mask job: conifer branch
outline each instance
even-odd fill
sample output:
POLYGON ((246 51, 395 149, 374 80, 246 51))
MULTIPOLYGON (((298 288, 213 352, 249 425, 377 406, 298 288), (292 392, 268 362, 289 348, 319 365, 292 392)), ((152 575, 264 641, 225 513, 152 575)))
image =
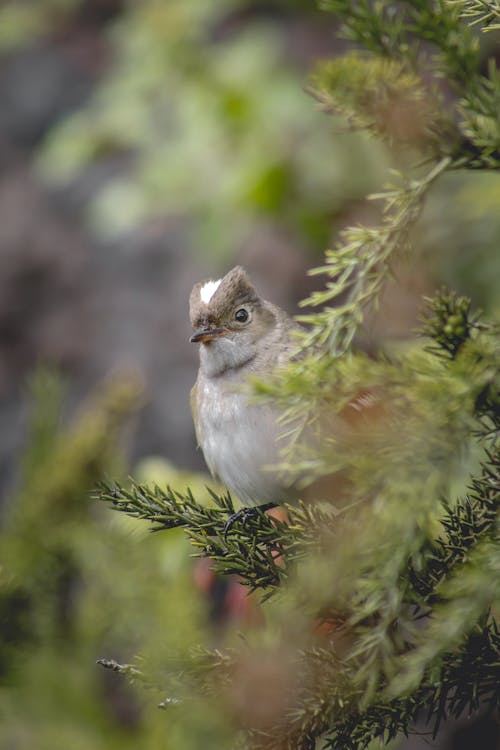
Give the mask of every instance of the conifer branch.
POLYGON ((498 11, 496 3, 439 1, 399 2, 395 3, 384 0, 375 5, 362 1, 351 3, 341 0, 323 0, 322 7, 335 13, 343 21, 342 33, 370 53, 368 57, 355 53, 319 65, 313 80, 314 94, 325 109, 347 115, 349 122, 364 128, 385 140, 415 146, 439 159, 447 155, 453 157, 449 168, 500 169, 500 123, 498 117, 500 98, 500 77, 494 58, 490 58, 487 75, 480 73, 479 46, 474 36, 462 22, 464 14, 474 16, 488 28, 496 25, 498 11), (445 76, 456 92, 455 104, 443 106, 439 89, 439 79, 445 76), (407 121, 398 108, 404 102, 403 111, 415 111, 407 121), (429 44, 437 51, 429 55, 429 44))
POLYGON ((153 524, 152 532, 183 527, 196 551, 195 556, 211 558, 215 571, 222 574, 236 574, 252 590, 261 589, 269 594, 287 578, 294 563, 305 556, 309 547, 318 543, 320 535, 331 520, 331 515, 320 507, 308 506, 288 507, 288 520, 280 520, 261 511, 258 507, 242 521, 231 526, 231 531, 227 533, 227 522, 236 513, 230 494, 218 495, 210 489, 210 494, 216 505, 209 507, 197 502, 189 488, 183 493, 174 490, 169 487, 162 489, 156 485, 152 487, 131 481, 130 487, 124 488, 118 483, 99 483, 95 497, 110 504, 114 509, 153 524))
POLYGON ((408 736, 417 717, 425 718, 431 736, 435 737, 442 722, 450 717, 460 718, 466 710, 469 714, 483 707, 493 712, 500 702, 497 686, 500 676, 500 634, 496 622, 492 621, 469 636, 459 649, 446 654, 437 673, 430 673, 418 689, 406 697, 389 700, 385 703, 376 701, 363 712, 354 712, 345 720, 338 722, 326 735, 326 747, 335 750, 340 747, 344 750, 365 750, 374 739, 380 738, 386 744, 400 734, 408 736))
POLYGON ((437 356, 442 356, 454 358, 466 340, 470 337, 472 329, 477 325, 479 314, 472 318, 470 313, 471 307, 471 300, 465 297, 459 297, 453 292, 449 293, 444 288, 431 299, 426 298, 427 306, 426 314, 422 321, 420 332, 422 336, 426 336, 436 342, 428 347, 428 351, 437 356))
POLYGON ((480 425, 475 434, 494 443, 500 429, 500 393, 498 353, 496 343, 499 327, 484 322, 480 311, 471 312, 471 301, 465 297, 461 297, 443 288, 431 299, 426 299, 427 307, 420 331, 421 335, 429 337, 433 342, 425 348, 435 356, 446 359, 456 359, 466 343, 468 350, 463 358, 468 361, 471 374, 476 370, 476 362, 481 362, 484 387, 478 391, 475 406, 475 415, 480 425))
POLYGON ((461 17, 468 20, 471 26, 476 25, 480 26, 483 31, 488 31, 500 28, 500 5, 498 0, 448 0, 449 6, 456 6, 459 10, 461 17))
POLYGON ((483 464, 481 476, 476 479, 472 479, 469 494, 454 504, 448 501, 443 501, 444 512, 440 520, 443 532, 423 553, 423 560, 419 564, 419 569, 410 563, 409 572, 411 590, 415 597, 415 604, 431 606, 442 598, 438 586, 459 564, 463 563, 470 551, 484 538, 493 538, 497 532, 497 525, 500 508, 500 462, 498 454, 488 456, 488 462, 483 464))
POLYGON ((448 154, 452 153, 452 144, 457 138, 455 123, 443 103, 441 94, 435 85, 430 93, 420 73, 408 66, 406 61, 383 57, 370 56, 363 52, 353 51, 320 64, 312 77, 309 92, 318 102, 322 111, 329 114, 339 114, 346 118, 351 129, 365 131, 387 143, 389 147, 409 147, 421 149, 427 156, 438 160, 445 155, 445 142, 449 141, 448 154))
POLYGON ((415 66, 421 53, 422 42, 433 45, 440 53, 431 60, 434 67, 453 81, 465 81, 478 71, 479 59, 478 48, 473 36, 461 23, 459 9, 445 0, 412 2, 405 0, 395 3, 388 0, 383 0, 376 5, 360 0, 353 3, 342 0, 321 0, 320 7, 336 14, 342 21, 341 34, 350 40, 358 43, 364 48, 375 54, 405 60, 415 66))
POLYGON ((113 659, 107 658, 100 658, 95 662, 105 669, 122 674, 131 682, 138 680, 146 683, 146 679, 143 672, 133 665, 131 664, 122 664, 113 659))
POLYGON ((383 223, 376 227, 350 227, 341 234, 342 241, 333 249, 326 252, 326 264, 311 270, 310 275, 325 274, 328 279, 325 290, 314 292, 300 304, 314 307, 331 305, 342 299, 341 305, 334 307, 326 307, 320 312, 299 316, 299 321, 309 324, 310 328, 303 336, 303 347, 310 349, 317 347, 323 355, 339 356, 349 348, 363 318, 363 312, 367 307, 376 303, 390 271, 390 262, 396 254, 407 250, 410 240, 410 232, 420 216, 425 198, 432 184, 450 166, 450 158, 446 157, 433 167, 426 176, 372 197, 385 200, 385 218, 383 223))
POLYGON ((391 697, 407 694, 417 687, 426 671, 436 668, 445 654, 464 641, 487 616, 490 608, 500 600, 500 553, 497 540, 493 543, 491 539, 484 538, 476 544, 458 570, 452 572, 437 588, 437 592, 443 601, 433 607, 431 616, 419 633, 410 653, 398 657, 392 666, 399 671, 389 686, 388 693, 391 697))
POLYGON ((300 737, 321 738, 322 746, 334 750, 365 750, 376 738, 388 743, 400 734, 411 735, 417 717, 426 719, 429 736, 435 737, 442 722, 449 717, 459 718, 465 711, 473 712, 481 708, 493 711, 500 703, 497 685, 500 675, 500 634, 493 620, 473 632, 459 648, 447 653, 437 671, 429 672, 416 691, 408 696, 383 701, 378 698, 363 710, 359 710, 359 693, 352 681, 353 676, 346 665, 333 656, 331 650, 317 648, 303 652, 297 667, 303 677, 304 689, 289 708, 283 722, 274 726, 266 732, 250 731, 248 737, 251 750, 273 750, 279 740, 279 746, 287 750, 296 750, 300 737))

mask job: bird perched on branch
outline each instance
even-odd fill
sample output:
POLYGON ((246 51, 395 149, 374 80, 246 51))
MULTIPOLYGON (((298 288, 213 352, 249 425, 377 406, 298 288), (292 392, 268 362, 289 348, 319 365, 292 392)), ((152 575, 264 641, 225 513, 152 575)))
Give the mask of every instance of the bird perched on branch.
POLYGON ((292 333, 300 328, 282 309, 260 297, 242 267, 237 265, 220 280, 195 284, 190 296, 190 319, 194 331, 190 342, 200 343, 200 363, 197 381, 191 392, 191 406, 197 438, 210 471, 247 505, 274 504, 289 500, 292 491, 284 476, 269 468, 279 463, 284 442, 280 435, 284 429, 279 423, 279 412, 269 403, 255 403, 245 385, 249 376, 265 376, 289 361, 297 349, 297 340, 292 333))

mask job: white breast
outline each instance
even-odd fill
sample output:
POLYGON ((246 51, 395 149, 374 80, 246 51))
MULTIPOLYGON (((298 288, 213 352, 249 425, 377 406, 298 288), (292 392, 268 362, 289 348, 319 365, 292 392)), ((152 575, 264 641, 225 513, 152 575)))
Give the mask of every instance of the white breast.
POLYGON ((219 378, 204 378, 198 385, 198 437, 206 462, 213 474, 218 476, 227 487, 246 504, 258 504, 266 502, 279 502, 286 498, 284 488, 277 475, 270 467, 280 461, 280 450, 282 444, 278 437, 280 428, 277 422, 277 415, 269 406, 250 404, 246 395, 222 384, 219 378))

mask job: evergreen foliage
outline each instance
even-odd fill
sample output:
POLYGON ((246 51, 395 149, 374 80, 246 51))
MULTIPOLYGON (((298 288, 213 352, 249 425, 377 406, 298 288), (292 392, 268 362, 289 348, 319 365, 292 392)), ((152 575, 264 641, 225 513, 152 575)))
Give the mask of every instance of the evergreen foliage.
MULTIPOLYGON (((498 426, 500 421, 498 327, 484 320, 470 300, 443 289, 428 301, 421 331, 424 341, 397 353, 370 358, 354 351, 352 344, 366 314, 377 302, 396 257, 411 251, 413 234, 432 185, 448 170, 498 169, 500 165, 500 79, 493 62, 481 73, 479 44, 464 22, 473 4, 442 2, 341 2, 325 0, 322 6, 340 16, 344 34, 363 49, 320 65, 313 82, 316 97, 327 110, 344 112, 349 121, 426 162, 426 169, 409 167, 396 186, 383 193, 384 216, 380 226, 346 228, 338 245, 327 252, 326 263, 311 273, 326 275, 326 290, 314 293, 305 303, 321 309, 301 317, 308 325, 299 344, 304 354, 271 380, 254 384, 259 398, 272 398, 283 407, 285 424, 299 437, 304 424, 319 437, 313 448, 297 439, 284 461, 308 482, 323 481, 321 501, 287 508, 287 518, 276 519, 257 511, 226 527, 235 509, 229 496, 211 493, 213 504, 200 503, 191 492, 115 483, 101 485, 99 496, 119 511, 151 522, 154 530, 184 528, 197 554, 210 558, 217 573, 235 573, 265 600, 266 625, 239 648, 218 649, 191 663, 202 693, 214 696, 234 718, 242 746, 253 748, 328 748, 362 750, 377 738, 383 747, 399 735, 413 732, 416 721, 426 720, 433 736, 446 718, 496 709, 498 701, 500 634, 495 621, 500 595, 498 426), (400 105, 420 117, 411 129, 401 119, 400 105), (443 76, 455 92, 451 106, 440 87, 443 76), (255 710, 265 700, 268 713, 255 710)), ((105 664, 127 673, 131 665, 105 664)))
MULTIPOLYGON (((29 385, 30 415, 26 448, 18 479, 5 507, 0 532, 0 750, 35 747, 40 750, 71 748, 99 750, 134 750, 138 747, 155 747, 164 731, 164 717, 155 704, 166 697, 155 689, 158 682, 149 654, 177 653, 177 664, 187 660, 182 649, 201 638, 202 603, 192 581, 192 573, 182 540, 174 533, 153 537, 123 515, 110 515, 88 499, 102 475, 121 476, 124 470, 124 426, 143 399, 141 385, 134 376, 111 377, 74 412, 63 398, 65 390, 59 377, 47 370, 36 371, 29 385), (136 667, 126 674, 138 687, 111 679, 94 663, 108 649, 121 656, 140 652, 147 681, 136 667), (146 699, 138 691, 148 687, 146 699)), ((187 722, 179 706, 177 723, 169 726, 168 740, 160 743, 167 750, 200 748, 201 736, 207 740, 216 714, 201 704, 187 722)), ((191 474, 192 485, 200 498, 207 491, 198 489, 191 474)), ((219 721, 216 740, 220 743, 223 731, 219 721)), ((172 470, 169 481, 180 481, 172 470)))
MULTIPOLYGON (((307 685, 308 697, 300 694, 282 726, 275 726, 269 736, 253 732, 251 747, 275 747, 276 737, 286 738, 286 747, 297 747, 298 737, 324 736, 332 747, 364 748, 375 735, 389 739, 400 731, 409 732, 414 718, 426 711, 435 731, 445 716, 459 716, 466 707, 477 708, 482 697, 495 707, 499 634, 487 611, 500 594, 496 589, 498 566, 497 532, 500 482, 498 453, 492 445, 492 428, 498 429, 498 401, 485 411, 483 404, 492 397, 496 374, 488 343, 497 333, 469 314, 470 302, 442 292, 431 304, 425 328, 435 333, 430 358, 435 371, 425 370, 425 379, 437 377, 440 369, 451 383, 449 371, 463 355, 470 369, 465 375, 462 361, 454 377, 474 382, 471 411, 487 450, 483 466, 462 499, 425 498, 415 497, 415 490, 429 486, 428 477, 420 480, 414 475, 415 488, 406 489, 411 463, 432 471, 432 461, 448 461, 437 472, 448 474, 453 458, 434 452, 447 437, 440 432, 436 443, 425 422, 426 440, 431 439, 431 455, 404 454, 404 476, 398 476, 394 452, 389 452, 394 463, 383 467, 377 479, 386 478, 386 497, 377 501, 383 506, 360 523, 360 507, 335 510, 316 504, 289 509, 286 522, 257 513, 225 534, 226 522, 235 510, 228 495, 217 499, 216 507, 206 508, 190 495, 133 485, 127 490, 117 485, 102 488, 101 496, 121 511, 153 521, 155 530, 183 525, 198 553, 210 557, 219 573, 236 573, 252 588, 259 588, 266 597, 287 585, 288 606, 305 608, 325 621, 332 621, 354 638, 347 657, 336 654, 334 637, 329 650, 322 644, 300 650, 295 667, 307 685), (332 690, 338 696, 342 717, 331 713, 332 690), (464 315, 452 333, 449 322, 459 309, 464 315), (334 570, 341 571, 345 580, 332 589, 334 570), (482 378, 474 369, 480 357, 484 368, 482 378), (475 347, 458 354, 470 337, 475 347), (327 674, 317 675, 318 664, 328 665, 327 674), (402 498, 416 507, 400 509, 402 498), (314 694, 307 675, 314 672, 314 694), (381 689, 388 701, 380 703, 381 689), (451 335, 454 354, 449 353, 451 335)), ((444 422, 446 431, 459 428, 448 420, 444 422)), ((458 395, 462 401, 465 394, 462 386, 458 395)), ((412 433, 419 424, 412 420, 412 433)), ((451 440, 446 449, 455 451, 451 440)))
POLYGON ((487 0, 451 0, 454 4, 458 6, 463 18, 470 19, 472 24, 480 24, 482 29, 486 31, 500 28, 500 8, 497 1, 490 2, 487 0))

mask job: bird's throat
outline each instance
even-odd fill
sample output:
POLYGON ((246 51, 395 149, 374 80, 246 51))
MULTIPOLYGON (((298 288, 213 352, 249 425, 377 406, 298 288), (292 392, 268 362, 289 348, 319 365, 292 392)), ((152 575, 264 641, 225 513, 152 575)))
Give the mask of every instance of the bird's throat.
POLYGON ((204 373, 208 377, 216 377, 232 371, 240 371, 242 367, 251 365, 256 356, 257 352, 255 346, 248 346, 242 347, 229 336, 225 336, 212 340, 200 346, 200 365, 204 373))

